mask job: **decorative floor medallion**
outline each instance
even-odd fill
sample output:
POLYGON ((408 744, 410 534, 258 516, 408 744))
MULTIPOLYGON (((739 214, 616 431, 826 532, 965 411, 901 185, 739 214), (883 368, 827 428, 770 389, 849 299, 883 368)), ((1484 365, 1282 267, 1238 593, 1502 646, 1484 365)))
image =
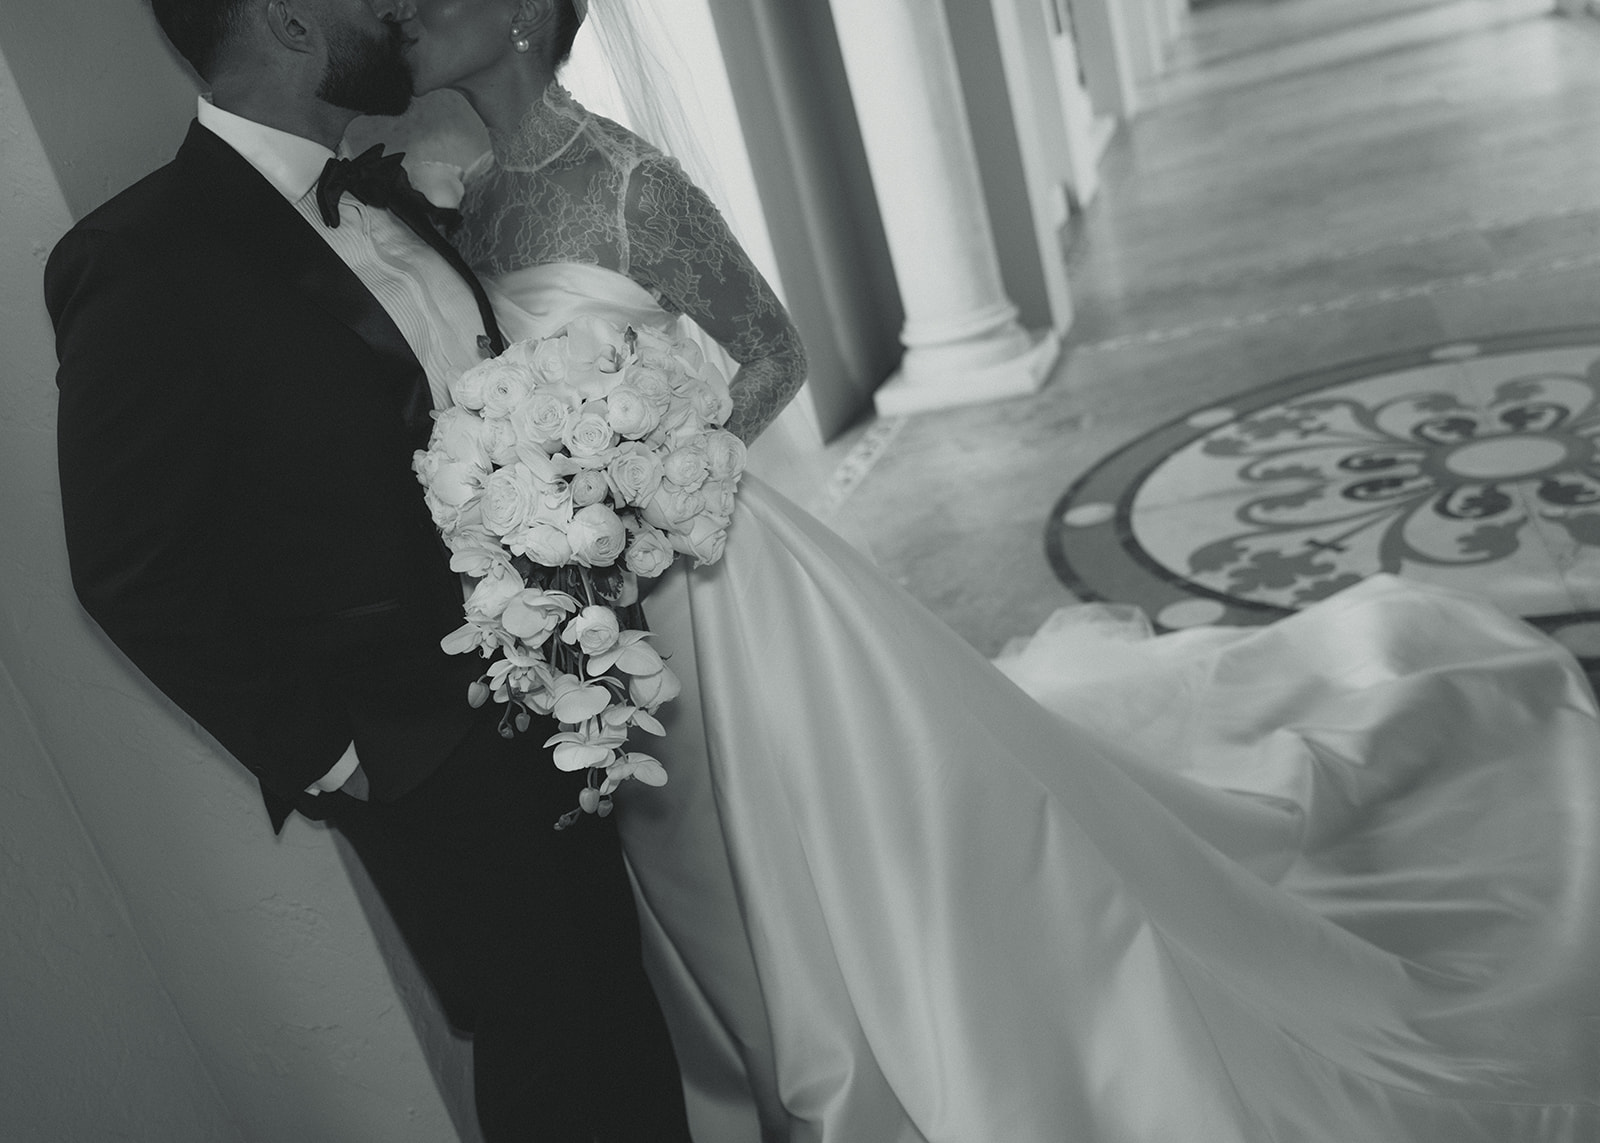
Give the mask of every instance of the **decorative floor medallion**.
POLYGON ((1052 517, 1046 546, 1058 576, 1081 597, 1139 603, 1166 629, 1206 623, 1258 624, 1284 615, 1381 571, 1478 592, 1552 631, 1585 656, 1600 655, 1600 328, 1523 334, 1450 345, 1356 363, 1268 385, 1226 406, 1202 409, 1141 438, 1101 462, 1066 493, 1052 517))

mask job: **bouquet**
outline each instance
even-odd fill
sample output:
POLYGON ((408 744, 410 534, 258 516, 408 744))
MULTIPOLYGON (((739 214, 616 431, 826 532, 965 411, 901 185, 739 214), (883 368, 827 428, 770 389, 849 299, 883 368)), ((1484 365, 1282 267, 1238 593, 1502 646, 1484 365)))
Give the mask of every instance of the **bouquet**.
POLYGON ((448 654, 479 652, 491 663, 467 695, 474 707, 493 699, 506 707, 500 730, 507 738, 530 727, 532 714, 553 716, 561 730, 545 743, 562 771, 588 771, 578 806, 555 823, 565 829, 585 813, 610 814, 612 794, 625 779, 661 786, 668 776, 656 757, 629 749, 629 732, 664 733, 656 711, 679 693, 680 683, 652 644, 637 601, 637 578, 660 576, 681 554, 705 565, 720 559, 746 454, 739 438, 721 428, 733 408, 727 382, 693 343, 652 329, 622 329, 599 318, 577 318, 555 336, 522 341, 467 371, 450 387, 454 406, 437 414, 428 449, 415 453, 414 466, 430 511, 450 552, 452 569, 477 580, 465 604, 465 624, 441 642, 448 654))

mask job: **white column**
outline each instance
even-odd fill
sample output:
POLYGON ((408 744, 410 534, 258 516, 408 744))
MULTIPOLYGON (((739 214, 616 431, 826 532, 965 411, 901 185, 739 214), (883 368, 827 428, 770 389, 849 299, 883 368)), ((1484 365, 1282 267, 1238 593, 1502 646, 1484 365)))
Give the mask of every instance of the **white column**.
POLYGON ((889 416, 1026 394, 1038 390, 1060 353, 1060 340, 1053 330, 1034 335, 1023 329, 1004 288, 942 0, 846 0, 832 9, 906 314, 902 340, 907 349, 900 372, 876 392, 879 414, 889 416))

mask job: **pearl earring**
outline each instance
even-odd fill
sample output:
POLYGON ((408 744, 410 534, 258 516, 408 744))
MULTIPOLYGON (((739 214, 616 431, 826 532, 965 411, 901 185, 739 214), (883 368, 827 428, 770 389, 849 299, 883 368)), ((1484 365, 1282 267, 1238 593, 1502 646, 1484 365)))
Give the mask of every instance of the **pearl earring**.
POLYGON ((531 43, 527 36, 513 32, 512 35, 512 45, 515 51, 519 53, 527 53, 531 48, 531 43))

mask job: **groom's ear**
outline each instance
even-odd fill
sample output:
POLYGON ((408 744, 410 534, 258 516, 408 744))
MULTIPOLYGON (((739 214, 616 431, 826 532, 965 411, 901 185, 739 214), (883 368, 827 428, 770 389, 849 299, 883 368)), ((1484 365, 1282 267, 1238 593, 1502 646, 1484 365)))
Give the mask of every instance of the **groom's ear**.
POLYGON ((308 54, 314 51, 312 28, 304 17, 299 5, 291 0, 271 0, 266 7, 265 17, 267 28, 280 45, 294 52, 308 54))

